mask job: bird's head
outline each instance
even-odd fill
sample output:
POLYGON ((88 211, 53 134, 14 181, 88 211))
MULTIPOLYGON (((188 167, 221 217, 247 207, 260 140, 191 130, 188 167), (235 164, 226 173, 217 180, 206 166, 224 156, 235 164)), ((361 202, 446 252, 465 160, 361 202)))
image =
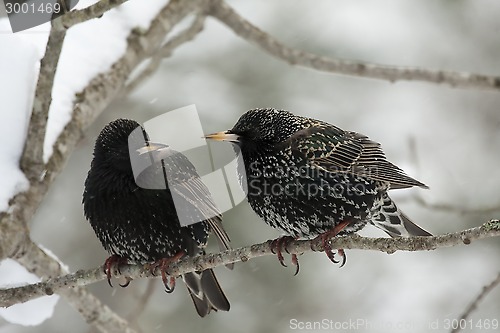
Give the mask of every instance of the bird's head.
POLYGON ((215 133, 205 136, 205 138, 220 141, 227 141, 235 143, 241 146, 250 145, 257 147, 276 144, 286 140, 292 135, 303 128, 307 127, 308 119, 303 117, 296 116, 289 112, 284 110, 279 110, 270 108, 264 109, 255 109, 248 111, 242 115, 232 129, 222 132, 215 133))
POLYGON ((94 152, 94 163, 100 163, 105 164, 114 168, 127 171, 131 169, 130 152, 135 152, 145 146, 148 139, 147 134, 137 121, 126 119, 117 119, 106 125, 100 133, 96 141, 94 152))

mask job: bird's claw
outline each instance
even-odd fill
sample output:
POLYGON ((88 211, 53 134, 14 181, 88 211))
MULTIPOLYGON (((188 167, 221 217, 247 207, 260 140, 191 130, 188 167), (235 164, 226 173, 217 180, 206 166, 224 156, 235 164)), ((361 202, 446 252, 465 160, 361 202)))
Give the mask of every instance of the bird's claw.
POLYGON ((338 235, 351 221, 347 220, 340 223, 330 230, 325 232, 318 236, 319 240, 320 239, 324 249, 324 251, 328 258, 335 264, 341 263, 339 267, 340 268, 344 266, 346 262, 346 255, 344 250, 340 248, 337 251, 338 255, 343 258, 340 261, 335 258, 335 250, 331 248, 330 238, 338 235))
MULTIPOLYGON (((117 269, 120 274, 121 274, 120 267, 120 265, 128 263, 127 259, 119 256, 117 255, 112 255, 106 259, 105 262, 103 266, 103 270, 107 277, 107 280, 110 287, 114 287, 113 286, 111 282, 112 274, 112 269, 115 264, 117 269)), ((126 279, 128 280, 126 284, 125 283, 125 288, 130 283, 131 279, 130 280, 126 279)))
POLYGON ((181 251, 172 257, 167 258, 163 258, 151 264, 150 269, 151 275, 155 275, 154 271, 158 268, 160 269, 162 281, 165 287, 165 292, 170 293, 174 292, 175 286, 175 277, 170 277, 168 280, 166 271, 170 264, 177 261, 186 254, 182 251, 181 251))
POLYGON ((346 255, 344 250, 340 248, 336 250, 337 254, 343 259, 340 261, 335 258, 335 249, 332 249, 328 240, 324 246, 325 252, 328 258, 335 264, 341 263, 339 267, 340 268, 344 266, 346 262, 346 255))
MULTIPOLYGON (((288 253, 287 245, 291 242, 294 238, 290 236, 283 236, 276 239, 272 240, 270 245, 272 253, 276 254, 278 259, 278 260, 283 267, 287 267, 287 266, 284 261, 284 257, 282 253, 283 249, 288 253)), ((298 274, 299 270, 299 264, 298 259, 296 254, 292 254, 292 261, 291 259, 292 264, 296 266, 296 270, 294 276, 298 274)))
POLYGON ((292 264, 296 266, 296 269, 294 275, 295 276, 299 273, 300 265, 299 267, 299 262, 296 254, 292 254, 292 261, 291 259, 292 264))

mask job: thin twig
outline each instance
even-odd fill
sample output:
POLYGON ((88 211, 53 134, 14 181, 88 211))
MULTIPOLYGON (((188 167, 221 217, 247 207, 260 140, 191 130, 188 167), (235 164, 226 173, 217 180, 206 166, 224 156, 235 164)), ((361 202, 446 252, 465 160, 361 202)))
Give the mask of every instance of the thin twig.
POLYGON ((140 297, 136 301, 136 307, 131 311, 127 317, 126 317, 131 326, 132 325, 138 326, 137 322, 138 319, 145 309, 157 286, 155 279, 147 281, 147 285, 146 289, 140 297))
POLYGON ((474 208, 458 206, 446 203, 430 203, 424 200, 422 197, 415 195, 413 198, 415 202, 423 207, 434 210, 449 212, 454 212, 460 214, 482 214, 500 212, 500 205, 493 205, 484 207, 480 207, 474 208))
MULTIPOLYGON (((332 248, 374 250, 390 253, 398 251, 421 251, 454 246, 462 244, 468 245, 475 240, 500 236, 500 220, 491 220, 481 226, 454 233, 431 237, 391 238, 369 238, 355 235, 331 238, 332 248)), ((46 295, 51 295, 70 288, 91 284, 107 278, 101 266, 90 270, 80 270, 75 273, 51 279, 45 282, 14 288, 0 290, 0 306, 6 307, 46 295)), ((231 250, 184 259, 171 265, 167 270, 168 275, 175 277, 189 272, 205 270, 237 262, 244 262, 258 257, 274 255, 271 242, 267 242, 231 250)), ((151 272, 147 265, 125 265, 120 267, 120 273, 116 269, 113 273, 114 277, 125 276, 133 279, 159 277, 159 271, 151 272)), ((290 242, 286 249, 289 254, 299 254, 314 251, 323 251, 322 240, 314 239, 312 240, 299 240, 290 242)))
POLYGON ((259 46, 270 54, 292 65, 296 65, 332 73, 378 79, 393 82, 405 80, 410 81, 421 81, 447 85, 457 88, 500 90, 500 76, 492 76, 463 72, 432 70, 421 68, 389 66, 371 63, 325 57, 288 47, 255 26, 241 16, 222 0, 212 0, 209 14, 215 17, 225 24, 242 38, 259 46))
POLYGON ((83 9, 79 10, 73 10, 68 13, 61 16, 58 19, 65 28, 68 28, 74 25, 96 18, 101 17, 104 13, 117 6, 129 0, 101 0, 96 3, 83 9))
MULTIPOLYGON (((458 320, 458 324, 459 323, 466 320, 470 315, 477 307, 482 300, 493 290, 500 284, 500 272, 497 276, 490 284, 484 286, 482 290, 465 310, 458 320)), ((451 330, 451 333, 456 333, 462 331, 461 325, 456 325, 458 326, 451 330)))
POLYGON ((141 84, 154 73, 156 72, 160 65, 163 58, 170 57, 173 51, 183 44, 190 41, 203 30, 203 28, 206 16, 202 14, 198 14, 195 18, 191 26, 172 38, 161 47, 151 58, 145 69, 127 84, 123 91, 123 95, 127 95, 137 88, 141 84))
MULTIPOLYGON (((413 196, 398 200, 400 201, 398 202, 411 201, 415 202, 425 208, 437 211, 442 211, 460 214, 464 215, 467 214, 486 214, 491 213, 500 212, 500 204, 472 208, 470 207, 460 206, 447 203, 431 203, 425 200, 422 196, 416 194, 413 196)), ((417 142, 413 136, 409 138, 408 150, 412 165, 419 171, 420 169, 420 159, 418 155, 417 142)))

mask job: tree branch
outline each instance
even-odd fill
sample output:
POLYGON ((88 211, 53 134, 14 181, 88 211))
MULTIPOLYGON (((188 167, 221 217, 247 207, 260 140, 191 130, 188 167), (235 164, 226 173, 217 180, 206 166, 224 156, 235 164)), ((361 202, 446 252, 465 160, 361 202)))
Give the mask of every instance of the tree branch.
POLYGON ((209 14, 220 20, 242 38, 257 45, 272 55, 291 64, 314 69, 325 72, 384 80, 389 82, 404 81, 421 81, 439 84, 445 84, 457 88, 482 89, 500 91, 500 76, 492 76, 463 72, 432 70, 421 68, 389 66, 364 62, 324 57, 300 50, 288 47, 255 26, 241 16, 222 0, 212 0, 209 14))
MULTIPOLYGON (((494 289, 499 285, 500 285, 500 272, 495 279, 490 283, 489 284, 484 286, 482 290, 476 297, 472 302, 466 309, 459 319, 458 318, 458 323, 462 323, 461 322, 466 320, 470 315, 477 307, 480 302, 494 289)), ((462 329, 461 325, 456 325, 458 326, 453 329, 452 329, 451 333, 456 333, 461 331, 462 329)))
POLYGON ((423 207, 437 211, 454 212, 458 214, 489 214, 494 213, 500 211, 500 204, 493 205, 481 207, 469 207, 454 205, 447 203, 431 203, 424 200, 424 198, 418 195, 411 197, 416 203, 423 207))
POLYGON ((30 181, 34 181, 41 176, 44 168, 43 150, 49 111, 52 100, 52 90, 59 60, 67 29, 74 25, 100 16, 105 12, 123 3, 128 0, 102 0, 82 10, 75 10, 61 16, 51 21, 51 27, 46 48, 45 53, 40 63, 40 68, 26 141, 20 163, 21 168, 30 181))
POLYGON ((23 153, 20 162, 21 168, 30 182, 34 181, 41 176, 43 168, 43 149, 49 111, 52 100, 52 90, 56 71, 66 34, 66 29, 56 20, 51 21, 51 28, 48 39, 44 56, 41 60, 40 65, 40 69, 34 98, 32 112, 23 153))
MULTIPOLYGON (((331 239, 332 248, 371 250, 393 253, 397 251, 422 251, 465 244, 467 245, 476 240, 500 236, 500 220, 491 220, 481 226, 454 233, 431 237, 391 238, 370 238, 353 235, 342 237, 335 237, 331 239)), ((35 298, 60 292, 67 289, 90 284, 106 279, 102 266, 89 270, 80 270, 74 273, 51 279, 45 282, 14 288, 0 290, 0 306, 10 306, 17 303, 21 303, 35 298)), ((237 262, 244 262, 258 257, 274 255, 271 242, 267 241, 263 243, 213 254, 187 258, 171 265, 167 271, 168 275, 175 277, 189 272, 205 270, 237 262)), ((120 266, 120 273, 115 269, 113 273, 114 277, 125 276, 133 279, 142 278, 151 278, 159 275, 159 271, 151 273, 148 264, 144 265, 126 265, 120 266)), ((298 254, 316 251, 323 251, 322 241, 318 239, 311 240, 300 240, 289 242, 286 251, 291 254, 298 254)))
MULTIPOLYGON (((39 148, 26 148, 26 155, 39 163, 30 180, 29 189, 14 196, 10 201, 8 210, 0 213, 0 259, 11 258, 16 260, 37 276, 46 277, 58 276, 62 274, 62 268, 56 260, 49 256, 30 240, 28 224, 56 176, 60 173, 82 134, 95 119, 116 97, 123 88, 128 77, 141 61, 148 57, 157 49, 167 34, 180 21, 190 13, 203 6, 205 2, 200 0, 186 2, 173 0, 155 16, 146 32, 133 30, 127 39, 127 46, 123 56, 116 61, 108 71, 100 74, 90 81, 86 88, 76 95, 72 117, 55 142, 54 151, 47 163, 43 165, 42 154, 44 134, 39 134, 40 130, 45 132, 53 80, 49 78, 50 84, 45 84, 43 91, 37 91, 37 98, 49 102, 39 114, 37 121, 31 121, 29 129, 38 133, 32 132, 31 137, 42 138, 37 143, 35 139, 28 139, 26 145, 40 145, 39 148)), ((79 311, 88 323, 94 325, 103 332, 132 332, 127 323, 84 289, 77 288, 64 290, 60 292, 73 307, 79 311)), ((45 65, 46 71, 57 66, 59 55, 54 49, 47 53, 53 52, 52 56, 45 56, 50 65, 45 65)), ((33 168, 33 163, 24 161, 27 170, 33 168)), ((51 32, 56 40, 58 35, 51 32)), ((55 19, 53 25, 59 24, 55 19)))
MULTIPOLYGON (((102 332, 115 333, 125 332, 130 333, 136 333, 129 326, 128 322, 119 316, 97 298, 82 287, 63 289, 59 294, 75 309, 77 309, 89 325, 93 325, 102 332)), ((55 259, 48 255, 36 244, 28 239, 23 246, 23 254, 15 259, 29 271, 38 276, 47 277, 53 277, 68 273, 55 259)))
POLYGON ((138 320, 144 311, 155 291, 157 285, 154 280, 149 280, 145 290, 141 296, 136 298, 135 308, 129 312, 129 313, 126 317, 129 324, 135 327, 138 327, 138 320))
POLYGON ((163 59, 171 56, 172 52, 177 48, 183 44, 190 41, 203 30, 203 28, 206 16, 202 14, 198 14, 195 18, 190 27, 184 30, 164 44, 154 55, 150 60, 149 63, 144 70, 140 73, 129 83, 125 87, 122 92, 123 95, 127 95, 133 91, 156 71, 159 67, 163 59))
POLYGON ((61 20, 61 24, 66 28, 69 28, 74 25, 96 18, 101 17, 104 13, 117 6, 129 0, 101 0, 96 3, 83 9, 79 10, 73 10, 68 13, 61 16, 56 20, 61 20))
MULTIPOLYGON (((330 59, 286 47, 242 18, 223 2, 216 0, 195 0, 191 1, 173 0, 154 18, 146 31, 133 30, 129 35, 125 52, 108 71, 97 75, 76 97, 72 118, 61 133, 54 145, 54 154, 43 164, 43 144, 55 73, 67 28, 99 16, 127 0, 103 0, 82 10, 76 10, 53 20, 45 54, 41 64, 27 140, 20 163, 30 182, 29 189, 14 196, 9 203, 9 210, 0 214, 0 260, 8 257, 13 258, 38 276, 51 278, 46 282, 22 287, 0 290, 0 306, 7 306, 57 292, 82 314, 86 321, 104 332, 133 332, 126 322, 84 289, 79 287, 105 279, 102 267, 61 276, 66 273, 55 259, 49 256, 30 239, 28 224, 54 180, 61 171, 82 134, 101 112, 118 96, 133 84, 125 85, 131 74, 138 65, 153 54, 158 58, 150 72, 154 71, 160 63, 160 58, 168 55, 181 44, 190 40, 201 31, 207 4, 211 6, 210 14, 222 21, 242 37, 260 46, 270 53, 290 63, 329 72, 370 77, 393 81, 400 80, 420 80, 438 83, 446 83, 453 86, 488 89, 500 89, 500 78, 462 73, 400 68, 330 59), (191 13, 200 13, 192 26, 162 46, 164 38, 178 22, 191 13)), ((373 239, 356 236, 334 238, 333 247, 351 249, 356 248, 378 250, 390 253, 400 250, 412 251, 433 249, 445 246, 452 246, 470 241, 499 235, 499 223, 496 219, 480 227, 453 234, 426 238, 402 239, 373 239)), ((269 242, 243 248, 184 260, 170 267, 168 273, 175 276, 195 270, 201 270, 272 254, 269 242)), ((298 253, 322 250, 321 245, 314 241, 293 241, 287 248, 290 253, 298 253)), ((147 266, 127 265, 121 269, 122 274, 135 278, 152 277, 147 266)))

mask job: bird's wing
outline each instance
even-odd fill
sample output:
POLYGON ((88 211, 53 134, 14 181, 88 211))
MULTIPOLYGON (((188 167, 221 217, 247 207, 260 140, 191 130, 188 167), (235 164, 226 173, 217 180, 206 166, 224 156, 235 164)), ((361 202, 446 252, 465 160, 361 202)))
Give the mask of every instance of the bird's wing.
POLYGON ((307 128, 297 132, 288 140, 288 144, 291 146, 292 152, 306 158, 314 166, 327 171, 332 172, 350 173, 362 176, 372 180, 390 183, 391 188, 405 188, 416 186, 427 188, 426 185, 406 175, 403 170, 388 161, 379 143, 373 141, 361 134, 354 132, 345 131, 332 125, 324 124, 323 125, 307 128))
MULTIPOLYGON (((230 239, 222 225, 222 214, 215 204, 209 191, 198 175, 193 175, 190 179, 174 184, 169 184, 169 187, 172 193, 180 196, 184 201, 187 206, 188 214, 192 211, 193 208, 199 211, 201 215, 208 224, 216 236, 219 245, 219 249, 223 251, 231 249, 230 239)), ((233 269, 234 264, 229 264, 225 266, 229 269, 233 269)))
POLYGON ((230 240, 222 225, 222 214, 213 201, 211 194, 206 186, 198 176, 193 176, 193 177, 185 181, 173 185, 169 184, 169 189, 185 200, 186 203, 193 208, 199 211, 206 220, 217 237, 220 249, 223 250, 231 249, 230 240))
POLYGON ((207 222, 217 238, 219 245, 220 251, 231 249, 230 240, 228 235, 222 225, 222 214, 216 205, 209 190, 199 176, 194 166, 186 156, 172 149, 167 149, 159 145, 160 149, 156 151, 156 156, 153 156, 157 164, 162 163, 162 169, 165 173, 171 193, 180 196, 183 200, 183 205, 187 211, 187 214, 192 215, 193 210, 200 212, 200 217, 207 222))

